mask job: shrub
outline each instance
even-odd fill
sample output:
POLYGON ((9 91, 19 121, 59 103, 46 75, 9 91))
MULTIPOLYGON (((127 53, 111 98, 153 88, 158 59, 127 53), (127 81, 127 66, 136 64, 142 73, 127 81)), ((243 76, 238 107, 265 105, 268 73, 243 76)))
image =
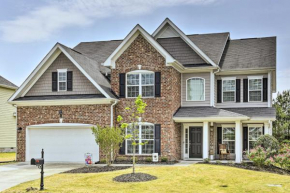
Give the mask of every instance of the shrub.
POLYGON ((222 162, 218 160, 217 159, 216 164, 221 164, 222 162))
POLYGON ((242 160, 241 165, 246 166, 248 165, 248 163, 244 161, 243 162, 242 160))
POLYGON ((252 162, 253 160, 254 165, 259 166, 257 167, 261 167, 266 164, 265 163, 265 162, 267 158, 267 153, 265 149, 261 146, 259 146, 255 147, 256 148, 250 150, 249 154, 249 158, 252 162))
POLYGON ((278 140, 274 137, 270 135, 266 134, 267 135, 263 135, 258 138, 255 144, 255 146, 259 146, 263 147, 263 148, 268 150, 268 149, 272 151, 276 151, 276 153, 279 149, 279 144, 278 140))
POLYGON ((210 159, 209 161, 209 158, 206 158, 202 161, 205 163, 209 163, 210 159))
POLYGON ((117 157, 116 160, 120 162, 127 161, 128 159, 129 158, 125 157, 119 156, 121 157, 117 157))
POLYGON ((290 170, 290 145, 286 143, 285 143, 281 145, 281 149, 280 149, 278 154, 274 156, 275 163, 281 167, 281 168, 285 169, 290 170))
POLYGON ((236 163, 232 161, 227 162, 231 165, 234 165, 236 163))
POLYGON ((167 162, 168 160, 168 158, 166 157, 161 157, 161 162, 167 162))
POLYGON ((106 163, 106 159, 101 159, 100 162, 101 164, 105 164, 106 163))
MULTIPOLYGON (((135 157, 135 163, 139 162, 138 161, 138 157, 135 157)), ((130 159, 133 164, 133 157, 130 158, 132 159, 130 159)))
POLYGON ((147 162, 152 162, 152 158, 150 157, 148 157, 144 160, 147 162))

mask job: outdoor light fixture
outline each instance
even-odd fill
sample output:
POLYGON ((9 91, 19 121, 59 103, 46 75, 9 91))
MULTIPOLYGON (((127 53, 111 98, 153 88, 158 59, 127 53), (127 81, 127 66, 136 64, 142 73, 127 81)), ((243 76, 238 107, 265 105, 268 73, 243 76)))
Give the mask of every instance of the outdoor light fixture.
POLYGON ((20 133, 22 130, 22 128, 20 127, 17 128, 18 133, 20 133))
POLYGON ((59 122, 62 123, 63 120, 62 115, 62 110, 59 110, 59 114, 60 118, 59 122))

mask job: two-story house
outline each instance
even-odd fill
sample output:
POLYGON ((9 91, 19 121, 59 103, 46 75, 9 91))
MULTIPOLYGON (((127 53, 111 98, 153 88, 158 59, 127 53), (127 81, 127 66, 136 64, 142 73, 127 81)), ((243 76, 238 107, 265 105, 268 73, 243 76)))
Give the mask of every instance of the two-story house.
MULTIPOLYGON (((266 134, 272 134, 272 122, 275 118, 275 111, 272 105, 272 95, 276 89, 276 37, 241 39, 234 40, 230 38, 230 33, 219 33, 186 35, 173 23, 168 18, 151 35, 138 25, 122 40, 87 42, 82 42, 72 49, 57 43, 9 100, 11 104, 17 105, 17 161, 24 161, 38 155, 43 147, 46 151, 46 160, 51 161, 82 161, 84 153, 91 152, 95 154, 95 159, 99 158, 99 150, 90 131, 91 125, 116 125, 116 115, 121 115, 125 118, 124 108, 133 104, 136 97, 141 94, 148 106, 142 122, 139 127, 139 135, 140 141, 148 141, 145 145, 137 147, 136 153, 142 157, 157 153, 161 156, 166 156, 170 159, 199 160, 207 158, 219 159, 219 144, 227 144, 232 158, 239 163, 243 158, 242 154, 251 148, 259 136, 266 134)), ((131 140, 127 139, 120 149, 120 154, 126 156, 132 155, 133 151, 131 140)))

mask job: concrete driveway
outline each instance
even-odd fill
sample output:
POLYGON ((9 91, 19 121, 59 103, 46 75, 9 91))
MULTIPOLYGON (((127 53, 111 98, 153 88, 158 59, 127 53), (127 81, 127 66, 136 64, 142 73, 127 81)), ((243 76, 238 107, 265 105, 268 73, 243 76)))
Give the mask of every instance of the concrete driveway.
MULTIPOLYGON (((31 166, 30 163, 25 162, 21 162, 23 163, 12 164, 0 166, 0 192, 6 189, 8 189, 21 183, 33 180, 40 179, 40 170, 39 168, 35 166, 31 166)), ((44 166, 44 176, 48 176, 59 173, 69 170, 85 166, 84 164, 78 163, 46 163, 44 166)), ((45 182, 44 180, 44 184, 45 186, 45 182)))

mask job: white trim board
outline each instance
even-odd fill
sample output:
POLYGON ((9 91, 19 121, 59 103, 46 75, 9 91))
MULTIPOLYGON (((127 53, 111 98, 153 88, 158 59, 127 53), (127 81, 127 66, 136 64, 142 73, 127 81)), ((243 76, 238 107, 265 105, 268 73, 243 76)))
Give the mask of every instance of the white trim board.
POLYGON ((58 56, 62 53, 79 69, 89 80, 106 98, 111 98, 102 88, 96 81, 92 79, 89 75, 62 47, 61 44, 57 43, 49 52, 33 71, 23 83, 16 92, 12 95, 8 101, 9 102, 11 102, 16 98, 21 96, 22 97, 26 95, 27 93, 31 88, 48 68, 58 56))

